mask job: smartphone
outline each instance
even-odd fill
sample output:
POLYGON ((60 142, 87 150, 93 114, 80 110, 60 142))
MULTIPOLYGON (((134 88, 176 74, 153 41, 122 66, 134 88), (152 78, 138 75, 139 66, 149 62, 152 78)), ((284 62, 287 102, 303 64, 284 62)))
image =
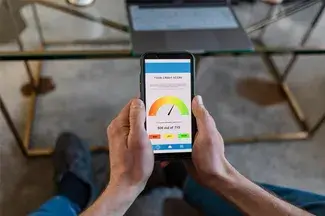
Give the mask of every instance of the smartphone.
POLYGON ((190 53, 183 52, 179 53, 146 53, 141 58, 141 67, 140 84, 141 98, 144 102, 146 107, 146 121, 145 125, 152 147, 156 160, 190 158, 196 132, 196 123, 192 113, 192 100, 195 94, 195 57, 190 53))

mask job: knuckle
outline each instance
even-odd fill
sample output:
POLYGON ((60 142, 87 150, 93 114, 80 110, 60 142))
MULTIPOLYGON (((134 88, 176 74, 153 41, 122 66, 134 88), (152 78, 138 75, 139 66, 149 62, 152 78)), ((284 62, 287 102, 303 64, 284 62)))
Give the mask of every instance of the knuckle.
POLYGON ((116 134, 117 133, 117 129, 118 127, 116 123, 116 119, 114 119, 110 124, 107 129, 107 131, 110 136, 116 134))

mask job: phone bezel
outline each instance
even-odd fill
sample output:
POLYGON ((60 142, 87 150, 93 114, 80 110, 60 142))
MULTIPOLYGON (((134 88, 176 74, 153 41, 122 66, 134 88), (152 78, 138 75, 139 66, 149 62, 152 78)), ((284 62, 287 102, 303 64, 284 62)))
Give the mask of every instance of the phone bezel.
MULTIPOLYGON (((173 52, 171 53, 146 53, 142 55, 141 60, 140 87, 141 98, 144 102, 146 105, 146 101, 145 76, 145 59, 190 59, 191 65, 191 99, 193 99, 195 95, 195 58, 191 53, 185 52, 173 52)), ((176 159, 191 158, 192 152, 184 152, 182 153, 155 153, 155 160, 169 160, 176 159)), ((195 137, 197 130, 196 120, 192 112, 191 111, 192 125, 192 148, 193 150, 193 146, 195 137)))

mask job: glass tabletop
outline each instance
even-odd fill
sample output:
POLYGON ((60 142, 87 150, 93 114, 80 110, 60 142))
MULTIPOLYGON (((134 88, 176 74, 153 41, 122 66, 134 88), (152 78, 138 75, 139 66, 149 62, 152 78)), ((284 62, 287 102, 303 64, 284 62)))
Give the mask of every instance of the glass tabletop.
MULTIPOLYGON (((61 58, 94 58, 117 57, 134 57, 128 31, 128 24, 124 1, 118 0, 97 0, 88 7, 77 7, 69 4, 63 0, 0 0, 0 59, 4 60, 17 59, 61 58)), ((252 3, 240 1, 233 5, 234 10, 241 24, 253 41, 260 41, 254 52, 256 54, 263 52, 274 53, 287 53, 310 54, 325 53, 325 40, 322 36, 325 31, 325 22, 321 22, 325 4, 323 0, 288 0, 281 4, 274 5, 258 0, 252 3)), ((204 53, 202 55, 238 54, 247 53, 247 51, 232 51, 204 53)))

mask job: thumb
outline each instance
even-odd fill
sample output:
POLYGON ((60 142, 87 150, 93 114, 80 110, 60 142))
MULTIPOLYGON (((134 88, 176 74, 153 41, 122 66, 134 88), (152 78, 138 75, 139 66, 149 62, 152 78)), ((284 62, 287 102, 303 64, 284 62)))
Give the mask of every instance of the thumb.
POLYGON ((136 132, 134 133, 142 132, 144 128, 145 120, 145 107, 143 102, 139 99, 133 99, 130 106, 129 120, 130 124, 130 132, 136 132))
POLYGON ((192 110, 194 115, 196 119, 198 130, 200 131, 208 129, 212 129, 215 128, 215 124, 214 121, 209 113, 206 109, 203 103, 202 97, 199 95, 198 95, 193 99, 192 106, 192 110))

